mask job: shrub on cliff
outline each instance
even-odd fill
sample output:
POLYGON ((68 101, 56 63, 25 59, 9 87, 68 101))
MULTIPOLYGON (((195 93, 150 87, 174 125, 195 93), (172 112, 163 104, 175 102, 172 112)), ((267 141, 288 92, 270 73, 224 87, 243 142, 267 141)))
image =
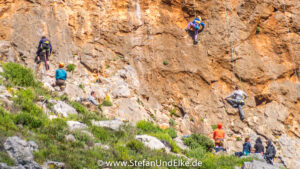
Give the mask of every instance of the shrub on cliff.
POLYGON ((33 86, 37 86, 38 83, 37 83, 33 73, 31 69, 30 68, 26 68, 19 64, 15 63, 4 63, 2 64, 4 72, 3 75, 7 80, 7 81, 6 85, 9 86, 13 85, 14 86, 19 86, 26 87, 33 86))
POLYGON ((213 150, 214 146, 214 144, 212 140, 203 135, 199 134, 192 134, 191 136, 184 138, 183 139, 184 144, 188 146, 191 149, 195 149, 199 147, 203 147, 207 152, 211 152, 213 150))

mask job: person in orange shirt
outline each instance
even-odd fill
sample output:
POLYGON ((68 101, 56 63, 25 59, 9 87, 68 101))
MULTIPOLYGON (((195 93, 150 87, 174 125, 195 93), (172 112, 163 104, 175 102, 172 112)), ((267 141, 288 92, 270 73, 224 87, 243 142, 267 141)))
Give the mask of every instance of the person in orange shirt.
POLYGON ((225 132, 222 129, 222 124, 220 123, 219 122, 217 126, 218 128, 214 130, 213 134, 213 138, 215 141, 215 148, 216 152, 220 150, 220 149, 224 150, 223 144, 225 136, 225 132))

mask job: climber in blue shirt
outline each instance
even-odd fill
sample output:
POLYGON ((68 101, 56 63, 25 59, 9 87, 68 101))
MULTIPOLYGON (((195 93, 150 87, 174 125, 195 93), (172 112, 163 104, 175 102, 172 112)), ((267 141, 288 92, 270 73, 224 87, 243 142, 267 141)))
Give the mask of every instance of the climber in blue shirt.
POLYGON ((58 86, 59 86, 62 91, 64 90, 65 86, 65 82, 67 78, 67 72, 62 68, 64 67, 64 63, 59 63, 59 69, 56 70, 55 76, 56 80, 55 84, 53 84, 53 87, 58 86))
POLYGON ((197 38, 197 36, 200 29, 200 32, 204 30, 202 29, 204 29, 205 25, 202 21, 201 17, 199 16, 197 17, 192 21, 194 22, 189 22, 187 28, 185 29, 187 32, 190 31, 194 33, 193 38, 194 40, 194 44, 197 44, 198 43, 197 38), (200 28, 201 25, 201 30, 200 28))

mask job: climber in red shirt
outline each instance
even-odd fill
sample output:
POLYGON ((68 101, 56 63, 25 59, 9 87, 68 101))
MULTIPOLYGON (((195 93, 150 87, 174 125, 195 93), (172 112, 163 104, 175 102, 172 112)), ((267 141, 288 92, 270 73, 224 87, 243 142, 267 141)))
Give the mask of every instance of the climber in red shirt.
POLYGON ((224 148, 223 144, 225 136, 225 132, 222 129, 222 124, 220 123, 219 122, 217 126, 218 128, 214 130, 213 134, 213 138, 215 141, 215 151, 217 152, 221 150, 225 151, 224 150, 224 148))

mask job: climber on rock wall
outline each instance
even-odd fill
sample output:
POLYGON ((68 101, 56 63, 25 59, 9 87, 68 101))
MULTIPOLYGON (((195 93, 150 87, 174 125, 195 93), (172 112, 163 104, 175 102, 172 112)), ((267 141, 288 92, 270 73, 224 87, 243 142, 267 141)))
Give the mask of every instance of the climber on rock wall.
POLYGON ((200 16, 196 17, 193 21, 194 22, 189 22, 187 28, 184 30, 190 33, 193 33, 194 44, 197 44, 198 43, 197 38, 198 32, 199 34, 199 28, 201 33, 202 30, 203 32, 203 30, 205 26, 205 25, 202 21, 201 17, 200 16), (201 30, 200 28, 201 25, 201 30))
POLYGON ((239 112, 240 118, 243 122, 244 119, 244 113, 242 109, 242 106, 245 104, 243 99, 245 99, 249 96, 243 91, 241 89, 240 91, 238 86, 236 86, 235 89, 236 90, 224 99, 233 107, 236 108, 238 108, 239 112))
POLYGON ((60 88, 62 92, 65 88, 65 82, 67 78, 67 72, 63 69, 64 67, 64 63, 59 63, 59 69, 56 70, 55 78, 56 76, 56 82, 52 85, 53 87, 57 86, 61 87, 60 88))
POLYGON ((219 123, 218 122, 217 129, 214 130, 213 134, 213 138, 215 141, 215 151, 217 152, 221 150, 224 151, 224 146, 223 144, 225 136, 225 132, 222 129, 222 125, 223 124, 219 123))
POLYGON ((50 41, 44 36, 42 36, 41 40, 39 42, 38 48, 36 54, 38 56, 40 56, 40 53, 43 52, 46 54, 46 61, 50 60, 49 59, 50 54, 51 56, 52 50, 52 46, 50 41))

